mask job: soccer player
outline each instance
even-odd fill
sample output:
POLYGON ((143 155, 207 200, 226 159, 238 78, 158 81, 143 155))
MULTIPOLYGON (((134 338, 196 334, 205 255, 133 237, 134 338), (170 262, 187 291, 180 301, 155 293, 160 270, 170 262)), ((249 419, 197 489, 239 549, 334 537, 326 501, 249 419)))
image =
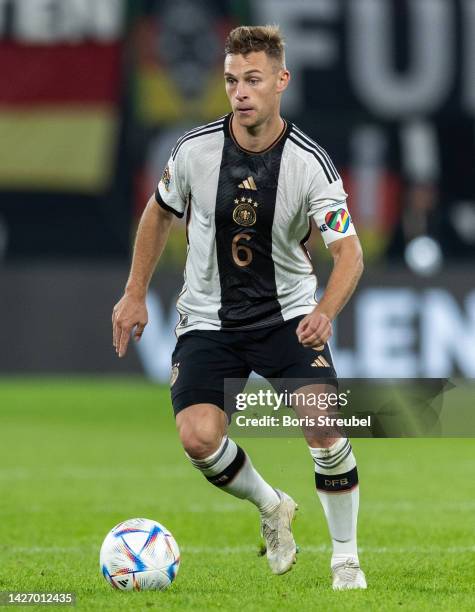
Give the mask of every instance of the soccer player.
MULTIPOLYGON (((188 253, 184 286, 177 303, 180 319, 176 329, 178 340, 172 358, 171 396, 179 435, 188 459, 214 485, 239 498, 247 499, 259 509, 270 569, 278 575, 290 570, 295 561, 296 549, 290 526, 297 506, 291 497, 266 482, 255 468, 246 452, 227 436, 227 420, 224 410, 223 379, 247 379, 252 370, 267 378, 320 380, 336 377, 328 344, 334 319, 353 293, 363 268, 361 247, 347 209, 342 180, 326 151, 294 125, 280 116, 281 97, 289 83, 290 74, 286 67, 282 35, 276 26, 237 27, 229 34, 225 48, 224 79, 232 113, 188 132, 176 143, 155 194, 149 200, 138 227, 130 274, 123 297, 113 309, 113 343, 120 358, 124 356, 132 333, 139 340, 148 321, 145 298, 151 276, 165 246, 173 218, 187 214, 188 253), (335 262, 321 302, 315 303, 316 279, 304 245, 309 236, 310 218, 314 219, 335 262)), ((308 431, 306 437, 314 463, 316 488, 326 516, 333 545, 331 564, 334 589, 366 588, 365 576, 359 565, 356 536, 359 499, 357 467, 351 445, 346 437, 319 437, 308 431)))

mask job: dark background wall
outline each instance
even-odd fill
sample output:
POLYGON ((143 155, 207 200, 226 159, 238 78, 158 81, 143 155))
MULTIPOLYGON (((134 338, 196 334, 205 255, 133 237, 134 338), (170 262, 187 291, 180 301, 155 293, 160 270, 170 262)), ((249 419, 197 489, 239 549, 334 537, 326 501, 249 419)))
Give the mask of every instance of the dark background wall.
MULTIPOLYGON (((174 328, 178 320, 175 310, 175 301, 181 286, 180 278, 173 272, 163 273, 153 281, 148 300, 149 324, 140 343, 132 343, 126 358, 121 360, 116 357, 111 340, 111 308, 118 298, 128 269, 120 264, 55 264, 9 266, 0 276, 0 317, 5 323, 2 327, 2 350, 0 354, 0 371, 6 374, 23 373, 144 374, 163 382, 169 379, 171 353, 175 342, 174 328)), ((339 373, 345 377, 418 377, 475 376, 475 292, 471 270, 452 267, 449 274, 416 282, 409 271, 370 270, 366 273, 356 294, 335 323, 332 349, 339 373)))

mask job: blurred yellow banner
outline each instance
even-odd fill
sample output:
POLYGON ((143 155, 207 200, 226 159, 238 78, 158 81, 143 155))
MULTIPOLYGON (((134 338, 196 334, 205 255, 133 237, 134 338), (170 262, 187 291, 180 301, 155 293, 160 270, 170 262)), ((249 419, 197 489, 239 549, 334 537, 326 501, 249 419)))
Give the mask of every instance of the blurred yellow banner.
POLYGON ((49 105, 33 108, 15 109, 11 107, 0 107, 0 187, 4 189, 23 190, 31 188, 52 191, 71 191, 87 193, 96 193, 107 187, 111 177, 117 133, 118 114, 109 106, 86 106, 74 105, 64 106, 49 105))

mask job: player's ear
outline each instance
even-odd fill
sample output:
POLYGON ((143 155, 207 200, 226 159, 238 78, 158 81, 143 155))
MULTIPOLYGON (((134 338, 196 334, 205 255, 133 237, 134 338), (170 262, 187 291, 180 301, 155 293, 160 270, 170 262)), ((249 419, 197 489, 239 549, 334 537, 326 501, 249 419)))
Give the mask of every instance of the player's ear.
POLYGON ((290 74, 289 70, 285 69, 280 69, 279 72, 278 76, 277 89, 278 93, 282 93, 287 87, 289 83, 290 79, 290 74))

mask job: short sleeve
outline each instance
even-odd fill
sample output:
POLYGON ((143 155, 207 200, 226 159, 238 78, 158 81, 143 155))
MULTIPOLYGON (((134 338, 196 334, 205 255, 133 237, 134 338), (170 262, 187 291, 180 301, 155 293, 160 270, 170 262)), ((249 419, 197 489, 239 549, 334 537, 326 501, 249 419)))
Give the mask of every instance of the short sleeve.
POLYGON ((347 195, 344 189, 342 181, 339 176, 330 182, 322 168, 315 164, 310 170, 308 192, 308 215, 314 218, 326 246, 337 240, 356 234, 354 226, 347 205, 347 195))
POLYGON ((174 214, 179 218, 183 217, 188 198, 189 189, 187 185, 185 162, 183 148, 177 150, 176 146, 170 157, 159 182, 155 194, 155 198, 158 204, 163 208, 174 214))

